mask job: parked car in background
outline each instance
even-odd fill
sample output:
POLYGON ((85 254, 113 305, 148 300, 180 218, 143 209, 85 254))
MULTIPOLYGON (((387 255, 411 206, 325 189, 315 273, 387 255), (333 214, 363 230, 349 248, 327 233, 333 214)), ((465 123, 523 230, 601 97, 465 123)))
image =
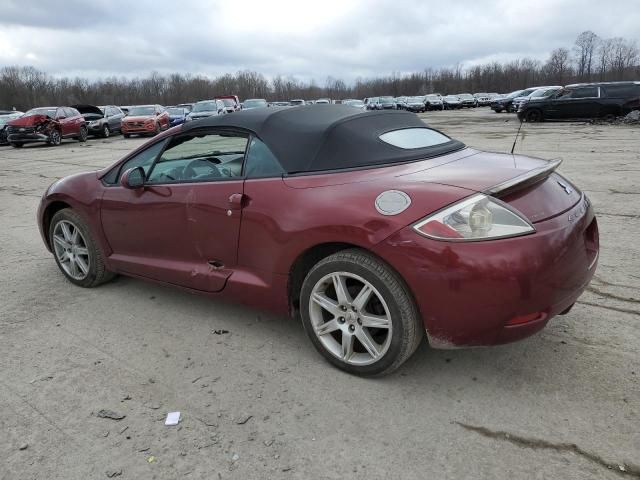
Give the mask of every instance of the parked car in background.
POLYGON ((211 99, 213 100, 205 100, 197 102, 193 105, 193 108, 186 118, 186 122, 205 118, 211 116, 223 115, 227 113, 225 106, 222 100, 211 99))
POLYGON ((185 108, 188 112, 189 113, 191 112, 195 103, 182 103, 175 106, 177 107, 181 107, 185 108))
POLYGON ((100 136, 106 138, 112 134, 121 132, 121 124, 122 120, 125 116, 124 112, 119 107, 110 105, 104 106, 82 105, 73 105, 72 107, 79 111, 86 121, 88 133, 89 135, 100 136))
POLYGON ((428 110, 443 110, 445 106, 444 105, 443 97, 438 94, 429 94, 424 97, 425 103, 425 108, 428 110))
POLYGON ((75 108, 59 106, 61 107, 43 107, 31 109, 21 116, 7 123, 7 140, 14 148, 19 148, 28 143, 46 143, 53 146, 59 145, 63 139, 71 138, 85 143, 88 133, 85 119, 75 108))
POLYGON ((269 106, 280 107, 284 107, 291 106, 291 103, 287 101, 274 101, 269 103, 269 106))
POLYGON ((418 113, 425 112, 427 108, 425 101, 425 97, 421 96, 413 96, 411 97, 406 97, 405 105, 404 109, 408 111, 418 113))
POLYGON ((444 99, 443 100, 444 108, 448 110, 457 109, 461 109, 462 107, 462 103, 458 96, 454 95, 447 95, 442 98, 444 99))
POLYGON ((266 108, 269 106, 267 101, 264 99, 248 99, 243 102, 242 107, 243 110, 247 110, 259 108, 266 108))
MULTIPOLYGON (((93 288, 121 273, 299 318, 311 343, 330 364, 352 374, 370 376, 391 373, 406 361, 423 341, 433 348, 480 347, 516 341, 541 331, 554 316, 568 313, 596 273, 599 250, 598 226, 593 207, 584 193, 555 170, 561 162, 518 155, 478 151, 425 125, 415 114, 404 112, 359 112, 348 106, 320 105, 311 108, 263 109, 246 114, 217 116, 186 124, 153 139, 109 167, 60 179, 46 189, 37 210, 37 226, 63 277, 78 287, 93 288)), ((265 329, 275 343, 282 334, 265 329)))
POLYGON ((222 96, 217 96, 213 98, 217 100, 222 100, 225 109, 227 113, 233 113, 241 110, 240 102, 238 96, 234 95, 226 95, 222 96))
POLYGON ((366 110, 366 106, 362 100, 354 99, 346 99, 341 101, 341 105, 345 105, 362 110, 362 111, 366 110))
POLYGON ((396 109, 406 109, 406 105, 407 99, 410 97, 404 96, 395 97, 396 109))
MULTIPOLYGON (((564 87, 558 86, 552 86, 550 87, 543 87, 535 91, 526 97, 519 97, 515 100, 524 99, 517 103, 517 112, 521 111, 524 105, 533 99, 540 99, 549 97, 564 87)), ((514 100, 514 108, 516 104, 514 100)))
POLYGON ((379 97, 369 97, 364 99, 364 102, 367 110, 376 110, 378 109, 379 97))
POLYGON ((497 113, 501 113, 503 111, 507 112, 511 111, 512 105, 514 99, 522 94, 524 90, 516 90, 505 96, 496 98, 492 101, 490 105, 491 109, 497 113))
POLYGON ((524 102, 526 102, 529 96, 536 91, 540 89, 554 86, 537 86, 535 87, 529 87, 523 90, 519 95, 514 98, 508 111, 514 113, 512 112, 517 112, 520 106, 524 102))
POLYGON ((122 132, 124 137, 127 138, 134 134, 139 135, 155 135, 166 129, 170 128, 170 116, 166 109, 160 105, 157 104, 153 105, 148 105, 130 106, 129 113, 122 121, 122 132))
POLYGON ((332 104, 331 99, 327 98, 320 98, 315 101, 315 104, 332 104))
POLYGON ((625 115, 632 110, 640 109, 640 82, 607 82, 603 83, 581 84, 568 85, 547 97, 531 99, 523 105, 518 114, 519 119, 533 122, 554 119, 575 119, 608 118, 612 119, 618 116, 625 115))
POLYGON ((394 97, 388 96, 381 96, 383 97, 379 97, 378 105, 378 109, 384 110, 389 109, 396 109, 396 103, 394 97))
POLYGON ((306 104, 305 100, 301 99, 294 99, 289 102, 291 106, 302 106, 306 104))
POLYGON ((486 106, 490 105, 491 101, 491 96, 487 93, 475 93, 473 95, 476 100, 477 107, 478 106, 486 106))
POLYGON ((5 113, 0 113, 0 145, 8 145, 7 134, 7 123, 10 121, 20 117, 23 115, 23 112, 17 111, 2 111, 5 113))
POLYGON ((467 108, 473 108, 477 107, 477 99, 472 95, 468 93, 463 93, 461 94, 457 94, 457 97, 460 99, 462 107, 467 108))
POLYGON ((189 112, 186 108, 175 106, 167 107, 167 112, 169 113, 170 121, 170 128, 185 123, 189 112))

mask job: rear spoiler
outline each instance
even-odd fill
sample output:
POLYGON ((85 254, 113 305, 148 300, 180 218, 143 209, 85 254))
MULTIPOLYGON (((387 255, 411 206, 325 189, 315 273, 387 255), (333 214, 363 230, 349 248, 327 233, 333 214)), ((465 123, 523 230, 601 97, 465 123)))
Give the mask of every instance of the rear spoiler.
POLYGON ((490 195, 503 194, 524 188, 545 178, 558 168, 563 161, 560 159, 549 161, 547 164, 529 171, 523 174, 492 187, 484 192, 485 194, 490 195))

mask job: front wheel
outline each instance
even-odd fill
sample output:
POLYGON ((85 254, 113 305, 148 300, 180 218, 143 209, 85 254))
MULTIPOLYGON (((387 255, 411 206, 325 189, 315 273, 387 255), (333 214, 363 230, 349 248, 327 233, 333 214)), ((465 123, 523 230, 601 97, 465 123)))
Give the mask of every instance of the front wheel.
POLYGON ((48 143, 53 146, 57 146, 61 144, 61 142, 62 138, 59 130, 55 129, 53 129, 50 133, 48 143))
POLYGON ((84 126, 83 126, 80 128, 78 140, 80 142, 86 142, 87 140, 88 135, 88 131, 86 127, 84 126))
POLYGON ((73 283, 82 287, 94 287, 111 279, 115 275, 106 270, 102 251, 93 238, 87 225, 77 213, 70 209, 62 209, 53 216, 49 230, 49 241, 57 264, 64 275, 73 283))
POLYGON ((11 146, 15 148, 22 148, 24 146, 23 143, 11 143, 11 146))
POLYGON ((375 257, 361 250, 352 249, 339 252, 324 259, 314 266, 305 278, 301 291, 301 316, 306 333, 316 348, 330 363, 347 372, 365 376, 380 375, 390 373, 406 361, 418 346, 423 334, 418 312, 410 293, 401 278, 387 265, 375 257))
POLYGON ((106 123, 103 127, 102 134, 103 138, 108 138, 110 135, 110 130, 108 125, 106 123))

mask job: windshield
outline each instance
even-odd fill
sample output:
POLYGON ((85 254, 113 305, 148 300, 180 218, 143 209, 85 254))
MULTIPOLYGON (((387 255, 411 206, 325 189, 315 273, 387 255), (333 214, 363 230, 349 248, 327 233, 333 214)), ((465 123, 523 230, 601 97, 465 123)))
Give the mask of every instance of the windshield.
POLYGON ((460 96, 459 94, 459 98, 464 99, 473 99, 473 96, 469 94, 461 94, 460 96))
POLYGON ((387 96, 385 97, 380 97, 379 101, 381 102, 379 103, 393 103, 394 101, 393 97, 387 96))
POLYGON ((138 107, 131 107, 129 110, 129 116, 149 116, 154 114, 155 110, 156 109, 152 106, 142 106, 138 107))
POLYGON ((515 91, 506 96, 506 98, 513 98, 519 96, 523 91, 521 90, 517 90, 519 91, 515 91))
POLYGON ((25 113, 25 116, 34 115, 45 115, 49 117, 50 118, 55 118, 56 110, 58 109, 52 108, 35 108, 30 110, 25 113))
POLYGON ((407 100, 407 102, 412 103, 420 103, 424 101, 424 97, 421 97, 417 96, 415 97, 409 97, 407 100))
POLYGON ((439 99, 441 97, 438 95, 430 94, 425 96, 426 99, 431 99, 431 100, 435 99, 439 99))
POLYGON ((234 100, 230 99, 222 99, 222 103, 223 102, 225 106, 235 107, 236 103, 234 100))
POLYGON ((363 106, 364 104, 364 102, 360 100, 346 100, 348 101, 343 101, 343 105, 344 104, 351 106, 363 106))
POLYGON ((245 108, 263 107, 268 105, 267 104, 266 100, 260 99, 249 99, 251 100, 246 100, 244 103, 245 108))
POLYGON ((448 96, 444 97, 446 100, 451 101, 459 101, 459 98, 457 96, 451 95, 446 95, 448 96))
POLYGON ((167 109, 169 113, 169 114, 175 116, 180 115, 184 115, 184 113, 185 113, 183 108, 169 108, 167 109))
POLYGON ((216 102, 211 101, 208 101, 204 102, 199 102, 194 105, 193 112, 211 111, 215 111, 217 110, 216 106, 216 102))

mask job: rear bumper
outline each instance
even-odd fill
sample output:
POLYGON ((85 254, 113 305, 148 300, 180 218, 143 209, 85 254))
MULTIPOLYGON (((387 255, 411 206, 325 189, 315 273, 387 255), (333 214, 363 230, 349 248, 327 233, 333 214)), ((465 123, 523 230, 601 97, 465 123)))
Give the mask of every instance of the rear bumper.
POLYGON ((464 242, 460 243, 431 240, 418 234, 410 227, 405 228, 377 246, 374 251, 398 270, 407 283, 415 298, 431 343, 435 348, 452 348, 495 345, 519 340, 540 331, 552 317, 563 312, 573 305, 590 281, 596 269, 599 249, 597 223, 591 206, 585 208, 582 201, 570 210, 550 219, 535 224, 536 233, 515 238, 482 242, 464 242))

